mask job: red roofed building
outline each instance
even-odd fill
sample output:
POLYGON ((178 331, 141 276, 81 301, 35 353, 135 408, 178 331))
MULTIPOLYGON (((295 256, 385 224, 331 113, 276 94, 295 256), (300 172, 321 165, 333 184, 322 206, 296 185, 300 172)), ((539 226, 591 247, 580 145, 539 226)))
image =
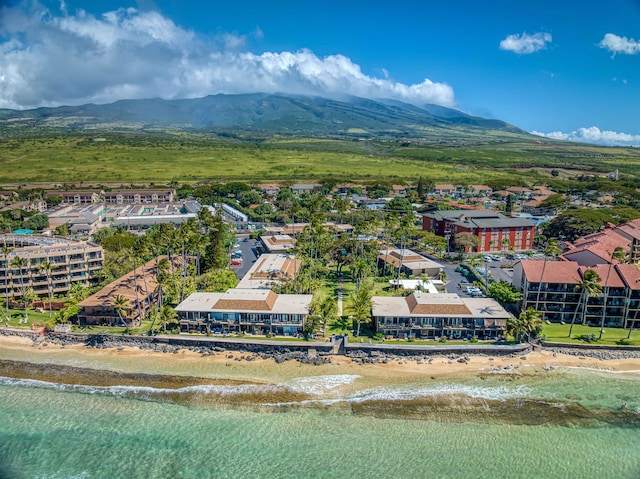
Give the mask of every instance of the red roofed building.
POLYGON ((640 326, 640 270, 636 264, 600 264, 590 267, 585 267, 574 261, 555 261, 525 260, 514 265, 513 286, 524 295, 519 307, 524 310, 531 306, 541 312, 544 320, 569 323, 573 321, 577 324, 588 324, 599 327, 604 316, 604 324, 608 327, 632 327, 636 328, 640 326), (581 285, 586 270, 594 270, 600 278, 602 293, 594 298, 585 293, 581 285))
POLYGON ((606 229, 583 237, 572 243, 566 244, 567 250, 561 255, 561 259, 568 261, 576 261, 582 266, 590 267, 599 264, 608 264, 611 260, 612 254, 615 249, 621 247, 627 255, 631 249, 632 241, 628 238, 618 232, 617 229, 606 229))
POLYGON ((640 219, 636 219, 615 227, 614 231, 623 236, 631 241, 630 250, 630 262, 640 262, 640 219))

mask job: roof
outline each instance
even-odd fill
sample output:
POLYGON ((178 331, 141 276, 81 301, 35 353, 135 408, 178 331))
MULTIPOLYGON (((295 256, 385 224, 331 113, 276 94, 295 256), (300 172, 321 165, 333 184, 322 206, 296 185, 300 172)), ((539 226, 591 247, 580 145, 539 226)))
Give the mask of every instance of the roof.
POLYGON ((618 272, 627 286, 632 290, 640 290, 640 269, 639 265, 635 264, 619 264, 614 267, 618 272))
POLYGON ((175 308, 178 312, 191 312, 195 311, 202 312, 214 311, 221 312, 254 312, 292 314, 307 314, 313 295, 277 294, 270 290, 233 288, 224 293, 193 293, 175 308))
MULTIPOLYGON (((605 229, 605 230, 588 235, 581 238, 572 243, 567 244, 568 251, 564 252, 561 256, 566 259, 571 260, 576 253, 587 251, 597 256, 607 263, 611 261, 612 252, 617 248, 622 248, 627 254, 631 245, 631 240, 619 233, 613 229, 605 229)), ((613 263, 618 263, 614 259, 613 263)))
MULTIPOLYGON (((144 298, 152 294, 158 285, 157 280, 157 264, 161 259, 168 258, 165 256, 161 256, 148 262, 134 271, 130 272, 108 284, 98 292, 90 296, 77 305, 81 307, 112 306, 112 299, 118 295, 125 297, 129 300, 131 308, 135 307, 135 302, 138 298, 142 303, 144 298)), ((173 261, 175 268, 179 266, 183 259, 178 256, 174 256, 173 261)))
POLYGON ((614 230, 633 239, 640 240, 640 219, 636 219, 625 223, 616 227, 614 230))
POLYGON ((512 227, 524 227, 528 228, 534 226, 534 222, 528 219, 507 217, 501 213, 490 210, 483 209, 477 210, 457 209, 459 210, 440 210, 424 213, 423 216, 432 218, 438 221, 447 221, 460 226, 481 228, 512 227))
POLYGON ((569 284, 579 284, 579 269, 580 265, 576 262, 570 261, 551 261, 547 260, 545 265, 545 260, 521 260, 520 264, 523 270, 523 274, 529 283, 537 283, 541 282, 546 283, 569 284), (542 275, 544 268, 544 277, 542 275))
POLYGON ((581 276, 585 274, 583 273, 588 269, 595 270, 598 275, 601 279, 599 283, 602 287, 620 288, 624 288, 625 285, 623 280, 613 266, 608 264, 599 264, 591 267, 580 267, 581 276))
POLYGON ((372 297, 373 306, 372 311, 374 316, 381 317, 387 316, 400 317, 437 317, 448 318, 452 317, 498 319, 507 319, 511 315, 492 298, 462 298, 454 293, 445 293, 433 294, 416 292, 406 297, 384 297, 376 296, 372 297))
POLYGON ((301 261, 292 256, 283 254, 263 254, 256 261, 242 279, 238 285, 239 288, 269 288, 271 284, 285 278, 293 278, 299 270, 301 266, 301 261))
POLYGON ((440 264, 425 257, 409 249, 403 249, 391 248, 387 250, 381 250, 378 256, 378 259, 391 264, 396 267, 400 265, 401 261, 403 266, 413 270, 433 268, 434 269, 443 267, 440 264))

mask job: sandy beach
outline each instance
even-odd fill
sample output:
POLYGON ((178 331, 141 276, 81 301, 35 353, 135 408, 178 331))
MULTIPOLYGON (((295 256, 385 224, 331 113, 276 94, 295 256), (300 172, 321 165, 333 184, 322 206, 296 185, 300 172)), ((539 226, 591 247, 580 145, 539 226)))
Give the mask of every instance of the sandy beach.
POLYGON ((465 355, 466 362, 460 362, 450 356, 435 356, 429 360, 406 358, 391 359, 385 364, 361 364, 345 356, 331 356, 331 363, 318 366, 303 364, 293 360, 278 364, 272 359, 263 359, 249 353, 226 351, 204 356, 198 353, 185 349, 172 353, 155 352, 127 347, 104 349, 91 348, 83 345, 61 346, 49 343, 34 344, 29 338, 0 336, 0 359, 38 363, 44 363, 135 373, 196 376, 205 378, 234 379, 263 383, 272 383, 304 376, 335 375, 356 375, 374 384, 384 384, 409 381, 413 378, 441 376, 465 376, 500 371, 523 374, 528 372, 560 367, 586 368, 614 372, 640 372, 640 358, 600 360, 589 357, 563 354, 542 350, 511 356, 465 355))

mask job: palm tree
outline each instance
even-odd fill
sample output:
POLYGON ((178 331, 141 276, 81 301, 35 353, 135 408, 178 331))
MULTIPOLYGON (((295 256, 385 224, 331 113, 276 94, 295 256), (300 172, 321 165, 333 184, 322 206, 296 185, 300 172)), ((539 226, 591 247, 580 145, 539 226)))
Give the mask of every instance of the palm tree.
POLYGON ((362 258, 359 258, 352 264, 351 269, 353 278, 356 280, 356 289, 359 290, 361 285, 362 280, 364 279, 369 271, 369 266, 366 260, 362 258))
POLYGON ((356 336, 359 336, 360 332, 360 327, 362 323, 367 323, 371 321, 371 309, 372 305, 371 294, 371 290, 368 285, 363 285, 360 289, 354 292, 351 297, 352 301, 352 305, 354 312, 354 319, 357 324, 357 329, 356 336))
POLYGON ((508 317, 506 324, 506 333, 514 337, 515 341, 519 343, 519 339, 523 333, 523 325, 522 321, 520 317, 516 318, 517 317, 508 317))
POLYGON ((624 249, 620 247, 616 247, 612 253, 610 259, 608 267, 607 274, 604 284, 604 299, 602 311, 599 335, 598 340, 602 339, 604 328, 609 289, 610 289, 608 283, 610 275, 614 260, 619 263, 625 261, 626 255, 624 249))
POLYGON ((129 327, 124 318, 126 315, 127 310, 129 307, 129 299, 124 296, 120 295, 113 296, 112 303, 113 307, 118 316, 125 327, 129 327))
POLYGON ((521 322, 523 331, 527 336, 527 340, 530 342, 533 336, 534 340, 540 333, 542 329, 542 317, 541 313, 533 308, 529 307, 526 311, 521 312, 519 318, 521 322))
POLYGON ((547 243, 544 250, 544 257, 542 270, 538 286, 535 305, 535 310, 539 310, 539 302, 541 290, 544 278, 544 273, 546 268, 547 258, 555 259, 561 252, 558 240, 554 238, 550 238, 547 243))
POLYGON ((11 262, 11 267, 18 270, 20 277, 21 294, 24 302, 25 314, 25 319, 28 319, 28 300, 25 293, 25 290, 23 274, 23 270, 27 265, 27 260, 16 255, 11 262))
POLYGON ((159 321, 163 328, 165 333, 167 325, 174 321, 177 317, 177 313, 171 306, 165 305, 162 309, 160 314, 159 321))
POLYGON ((47 280, 47 284, 49 304, 49 318, 53 317, 52 316, 52 289, 51 274, 53 270, 53 265, 47 260, 46 260, 39 264, 39 269, 42 273, 46 275, 47 280))
POLYGON ((517 343, 526 335, 528 341, 538 336, 542 328, 542 323, 541 314, 530 306, 526 311, 522 311, 517 318, 512 317, 507 320, 507 325, 506 332, 514 337, 517 343))
POLYGON ((7 315, 9 310, 9 275, 11 274, 11 270, 8 258, 9 253, 13 250, 4 244, 0 250, 2 254, 5 264, 5 286, 6 300, 5 307, 7 315))
POLYGON ((502 238, 500 242, 501 248, 501 252, 504 253, 504 251, 510 244, 510 239, 505 237, 506 238, 502 238))
POLYGON ((476 249, 480 244, 480 238, 472 233, 470 232, 460 232, 455 235, 454 239, 455 245, 459 248, 460 252, 460 257, 462 258, 467 248, 476 249))
MULTIPOLYGON (((586 312, 589 298, 593 298, 597 297, 602 293, 601 278, 594 269, 585 270, 577 287, 581 290, 580 306, 582 306, 583 324, 586 317, 586 312)), ((579 306, 574 313, 570 327, 569 333, 569 337, 571 337, 573 325, 574 325, 579 306)))
POLYGON ((323 336, 326 336, 326 330, 327 324, 334 321, 338 319, 338 305, 336 299, 332 297, 326 297, 322 302, 320 307, 322 314, 322 318, 321 320, 323 332, 323 336))

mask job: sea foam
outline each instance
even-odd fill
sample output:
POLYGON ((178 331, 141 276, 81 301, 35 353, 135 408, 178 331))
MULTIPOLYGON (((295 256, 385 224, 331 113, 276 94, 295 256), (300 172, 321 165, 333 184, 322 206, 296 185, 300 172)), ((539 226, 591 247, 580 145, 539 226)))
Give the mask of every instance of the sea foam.
POLYGON ((397 388, 385 387, 377 388, 361 391, 348 398, 348 401, 356 403, 367 401, 404 401, 427 397, 439 397, 454 396, 490 400, 503 401, 511 399, 530 397, 532 393, 532 389, 522 385, 512 388, 503 386, 495 387, 485 387, 446 383, 425 387, 405 387, 397 388))

